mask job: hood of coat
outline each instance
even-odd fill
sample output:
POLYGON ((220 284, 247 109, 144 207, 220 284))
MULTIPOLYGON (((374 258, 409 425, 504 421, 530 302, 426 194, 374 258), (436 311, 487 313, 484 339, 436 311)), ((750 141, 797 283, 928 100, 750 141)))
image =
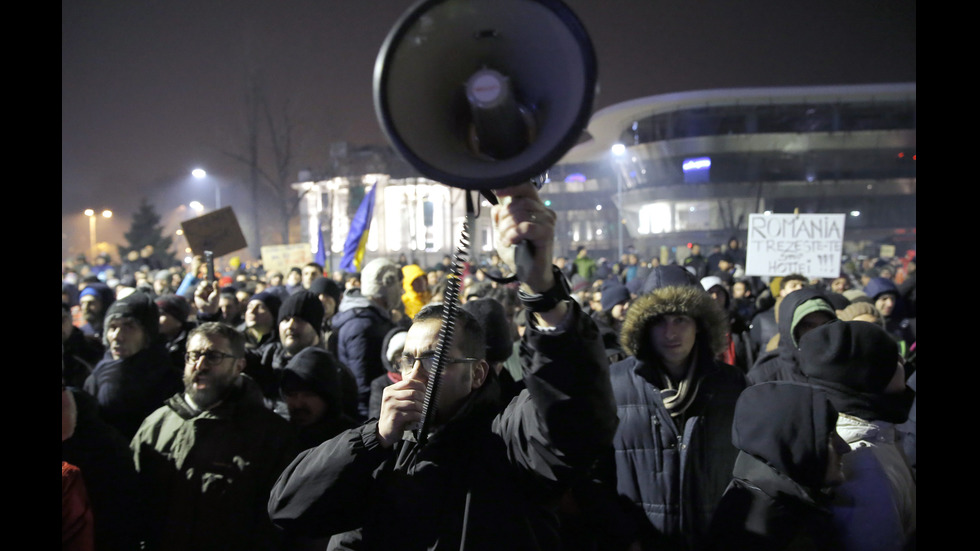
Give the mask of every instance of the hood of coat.
POLYGON ((794 314, 799 307, 810 300, 816 299, 820 299, 824 301, 828 311, 836 315, 833 307, 820 290, 814 288, 806 287, 792 292, 785 296, 778 304, 777 317, 779 336, 779 343, 781 347, 786 347, 795 348, 796 341, 793 337, 794 319, 794 314))
POLYGON ((630 355, 643 359, 651 358, 649 330, 651 325, 660 317, 667 314, 686 314, 696 320, 698 328, 698 342, 705 341, 712 351, 716 354, 724 350, 727 345, 728 320, 727 315, 718 305, 711 295, 698 286, 669 286, 659 288, 639 297, 631 303, 621 329, 620 342, 624 350, 630 355))
POLYGON ((761 460, 805 487, 818 488, 823 487, 829 458, 828 441, 837 424, 838 414, 825 391, 819 387, 788 381, 770 381, 747 387, 738 398, 735 408, 731 442, 740 450, 761 460))
POLYGON ((412 282, 419 277, 426 277, 426 272, 421 267, 415 264, 412 264, 401 267, 403 277, 402 280, 402 286, 405 293, 415 293, 412 287, 412 282))

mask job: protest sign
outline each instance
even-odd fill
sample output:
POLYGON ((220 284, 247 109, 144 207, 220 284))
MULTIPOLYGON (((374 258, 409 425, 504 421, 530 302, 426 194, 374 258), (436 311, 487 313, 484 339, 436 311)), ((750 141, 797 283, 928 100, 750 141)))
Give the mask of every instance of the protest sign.
POLYGON ((232 207, 224 207, 201 216, 181 222, 181 228, 189 246, 195 255, 202 255, 206 251, 211 251, 215 258, 248 247, 232 207))
POLYGON ((264 269, 268 273, 276 271, 280 272, 285 276, 291 267, 301 267, 313 260, 311 248, 308 243, 298 243, 296 244, 261 246, 260 251, 264 269))
POLYGON ((839 275, 842 255, 845 214, 750 214, 746 252, 746 276, 784 276, 793 273, 799 273, 812 278, 833 278, 839 275))

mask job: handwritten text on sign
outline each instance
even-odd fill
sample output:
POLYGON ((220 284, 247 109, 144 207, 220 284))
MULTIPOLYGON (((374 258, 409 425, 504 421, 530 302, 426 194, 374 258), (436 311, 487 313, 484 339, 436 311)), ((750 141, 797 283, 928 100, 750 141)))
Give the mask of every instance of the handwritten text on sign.
POLYGON ((845 214, 750 214, 746 254, 746 274, 760 276, 783 276, 793 273, 799 273, 809 277, 838 277, 840 270, 845 220, 845 214))

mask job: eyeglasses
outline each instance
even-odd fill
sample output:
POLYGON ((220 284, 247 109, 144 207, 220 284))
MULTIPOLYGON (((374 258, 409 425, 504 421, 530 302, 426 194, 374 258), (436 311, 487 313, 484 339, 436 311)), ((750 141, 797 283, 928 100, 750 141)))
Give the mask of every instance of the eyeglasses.
MULTIPOLYGON (((410 371, 414 366, 417 360, 421 363, 426 373, 431 373, 435 366, 435 354, 425 354, 417 357, 409 355, 403 355, 399 360, 399 367, 402 372, 410 371)), ((449 359, 446 363, 447 365, 454 364, 480 361, 480 358, 458 358, 456 359, 449 359)))
POLYGON ((238 356, 228 354, 215 350, 209 350, 205 351, 187 351, 185 357, 186 363, 195 364, 203 357, 206 363, 213 365, 217 364, 227 358, 238 358, 238 356))

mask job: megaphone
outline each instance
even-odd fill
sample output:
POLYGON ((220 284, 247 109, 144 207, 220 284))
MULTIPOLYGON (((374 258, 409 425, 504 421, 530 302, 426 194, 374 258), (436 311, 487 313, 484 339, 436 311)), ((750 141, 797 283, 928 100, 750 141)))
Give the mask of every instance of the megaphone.
POLYGON ((455 187, 486 192, 531 180, 547 172, 579 139, 590 117, 596 88, 597 64, 591 41, 582 23, 564 3, 558 0, 423 0, 405 12, 385 39, 376 61, 373 86, 375 110, 385 135, 401 156, 427 178, 455 187))

